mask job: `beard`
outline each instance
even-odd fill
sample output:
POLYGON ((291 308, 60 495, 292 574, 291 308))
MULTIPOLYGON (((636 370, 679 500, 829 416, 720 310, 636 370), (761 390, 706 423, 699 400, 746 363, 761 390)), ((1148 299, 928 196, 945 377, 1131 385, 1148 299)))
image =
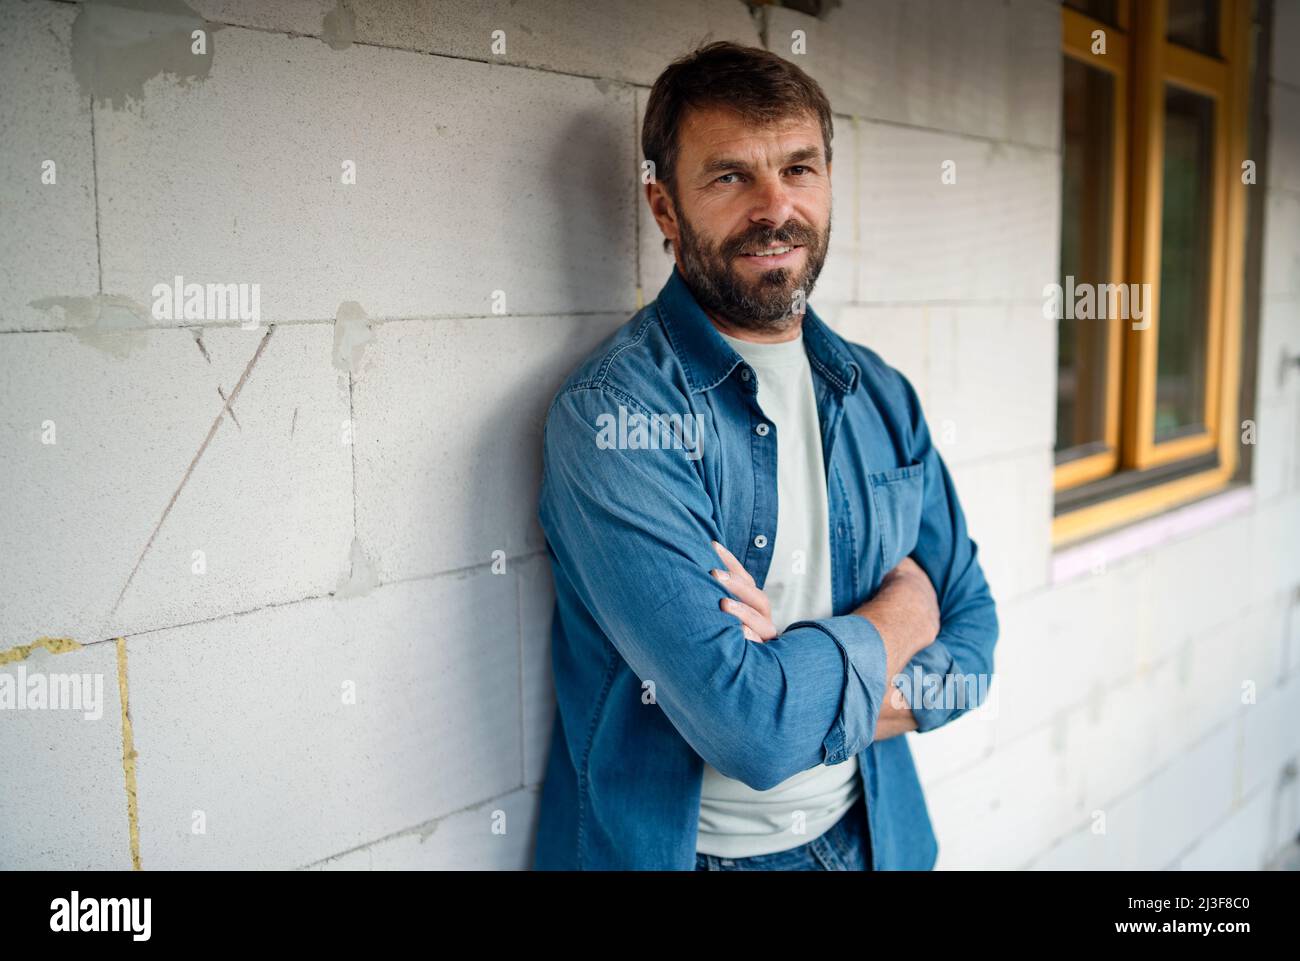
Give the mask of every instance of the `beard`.
POLYGON ((821 234, 805 223, 792 219, 777 229, 757 228, 735 237, 713 244, 693 230, 678 208, 679 248, 684 278, 703 309, 719 315, 736 328, 772 333, 787 331, 802 316, 794 314, 796 293, 802 291, 805 303, 824 264, 830 236, 830 219, 821 234), (736 258, 745 251, 773 244, 801 245, 805 250, 802 268, 780 267, 765 271, 752 279, 738 272, 736 258))

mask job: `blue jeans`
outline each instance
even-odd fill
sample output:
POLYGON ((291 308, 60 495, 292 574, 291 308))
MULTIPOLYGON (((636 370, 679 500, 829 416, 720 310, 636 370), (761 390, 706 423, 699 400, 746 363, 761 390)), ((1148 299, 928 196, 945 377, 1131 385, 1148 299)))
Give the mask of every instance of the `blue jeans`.
POLYGON ((871 871, 871 846, 864 798, 860 795, 854 804, 837 823, 817 838, 795 848, 769 854, 733 859, 696 852, 696 870, 733 871, 773 870, 782 871, 800 870, 871 871))

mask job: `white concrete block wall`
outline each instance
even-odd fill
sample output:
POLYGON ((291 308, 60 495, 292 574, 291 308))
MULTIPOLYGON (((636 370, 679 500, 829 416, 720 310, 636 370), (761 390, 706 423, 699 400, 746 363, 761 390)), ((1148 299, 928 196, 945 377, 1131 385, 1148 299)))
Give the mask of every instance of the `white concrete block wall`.
POLYGON ((1056 247, 1045 248, 1031 238, 1057 233, 1059 214, 1055 206, 1060 180, 1056 155, 1044 149, 870 122, 860 129, 859 212, 862 234, 862 256, 859 261, 861 299, 868 302, 1032 301, 1041 317, 1043 274, 1056 274, 1056 247), (945 169, 951 170, 956 182, 941 182, 945 169))
POLYGON ((58 3, 0 5, 0 116, 0 217, 6 228, 0 232, 0 331, 48 329, 46 312, 32 304, 53 297, 87 298, 96 294, 98 281, 93 159, 89 101, 79 96, 69 55, 72 25, 78 8, 58 3), (57 189, 30 174, 52 161, 57 189))
POLYGON ((1059 6, 1052 0, 857 0, 820 19, 731 0, 443 2, 188 0, 212 26, 210 61, 187 83, 159 72, 101 78, 118 96, 92 104, 72 26, 84 7, 52 0, 0 0, 0 215, 0 373, 0 578, 0 670, 97 672, 106 680, 103 718, 94 722, 51 711, 0 716, 0 850, 3 867, 140 867, 526 868, 555 706, 550 664, 551 576, 535 514, 540 427, 549 396, 575 361, 660 289, 671 268, 638 181, 639 131, 649 85, 668 61, 704 38, 767 44, 823 82, 835 109, 833 246, 812 303, 848 337, 870 345, 911 378, 955 479, 1001 611, 992 700, 954 725, 910 740, 940 841, 940 868, 1259 868, 1300 826, 1300 373, 1281 373, 1300 346, 1300 77, 1284 53, 1300 43, 1295 5, 1277 4, 1260 338, 1254 499, 1244 512, 1055 584, 1050 539, 1056 331, 1041 315, 1041 288, 1056 279, 1060 180, 1059 6), (188 281, 261 284, 261 324, 151 318, 152 288, 179 273, 188 281), (58 655, 28 644, 67 637, 85 646, 58 655), (57 162, 57 184, 40 183, 45 159, 57 162), (955 162, 956 184, 939 183, 943 162, 955 162), (343 162, 356 162, 356 184, 341 183, 343 162))
POLYGON ((142 861, 155 867, 293 867, 309 864, 513 791, 523 780, 519 641, 515 577, 482 571, 382 586, 361 597, 305 601, 144 635, 130 641, 131 705, 138 751, 142 861), (191 833, 196 811, 207 816, 206 834, 191 833))
POLYGON ((824 86, 837 111, 906 126, 971 135, 977 138, 1055 149, 1058 141, 1059 23, 1056 11, 1042 0, 1013 0, 1007 3, 969 2, 953 3, 948 0, 865 0, 833 9, 823 22, 790 10, 774 9, 768 13, 765 37, 770 50, 790 56, 801 30, 806 41, 806 69, 824 86))
POLYGON ((578 356, 584 355, 626 318, 620 314, 577 317, 496 317, 435 322, 405 321, 380 324, 354 383, 357 535, 385 582, 489 563, 495 550, 517 557, 545 547, 536 517, 536 494, 540 476, 540 434, 547 405, 578 356))
POLYGON ((264 321, 333 319, 343 301, 355 301, 373 318, 491 315, 494 291, 503 290, 509 314, 559 314, 630 308, 634 305, 633 210, 617 173, 637 169, 630 130, 633 92, 624 85, 540 71, 357 45, 338 52, 317 40, 229 27, 213 34, 214 66, 206 81, 185 88, 158 77, 146 85, 146 111, 95 110, 104 288, 146 304, 160 276, 260 282, 264 321), (356 184, 341 183, 344 162, 355 162, 356 184))
MULTIPOLYGON (((109 634, 128 634, 230 613, 232 598, 242 599, 237 611, 327 594, 335 588, 353 536, 349 515, 354 501, 350 450, 341 441, 341 426, 348 417, 348 378, 330 365, 333 334, 327 325, 283 325, 262 333, 224 327, 205 332, 203 341, 210 356, 221 351, 238 361, 230 385, 248 372, 234 404, 197 458, 170 510, 155 531, 109 625, 109 634), (194 552, 202 551, 206 571, 199 577, 194 574, 194 552)), ((213 390, 204 413, 218 418, 222 394, 230 392, 213 390)), ((160 335, 191 340, 185 331, 160 335)))
POLYGON ((131 866, 131 847, 126 825, 125 763, 117 645, 105 642, 54 655, 41 646, 21 662, 0 665, 0 670, 19 680, 21 668, 28 675, 80 675, 92 678, 86 689, 93 697, 98 683, 97 711, 6 710, 0 721, 0 752, 6 775, 0 782, 0 868, 30 867, 45 870, 108 870, 131 866))

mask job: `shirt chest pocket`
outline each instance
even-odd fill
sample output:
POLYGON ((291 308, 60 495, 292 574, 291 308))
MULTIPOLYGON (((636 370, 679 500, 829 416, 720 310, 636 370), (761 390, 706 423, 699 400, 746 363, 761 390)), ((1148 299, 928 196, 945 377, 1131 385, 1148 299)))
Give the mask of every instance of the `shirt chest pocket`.
POLYGON ((912 464, 867 474, 874 532, 881 554, 881 565, 876 574, 881 576, 891 570, 915 549, 919 535, 924 483, 924 463, 919 462, 912 464))

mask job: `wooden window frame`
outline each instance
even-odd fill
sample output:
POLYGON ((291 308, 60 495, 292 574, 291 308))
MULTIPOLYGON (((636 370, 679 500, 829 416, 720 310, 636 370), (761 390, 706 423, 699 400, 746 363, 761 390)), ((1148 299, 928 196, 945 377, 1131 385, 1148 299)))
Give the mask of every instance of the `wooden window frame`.
POLYGON ((1052 529, 1053 546, 1061 546, 1168 509, 1225 487, 1236 468, 1239 438, 1236 426, 1240 355, 1245 198, 1239 163, 1246 157, 1250 0, 1219 0, 1219 56, 1210 56, 1167 41, 1167 0, 1118 0, 1118 24, 1105 24, 1062 4, 1062 53, 1113 76, 1116 101, 1112 115, 1115 156, 1111 203, 1111 283, 1150 283, 1144 329, 1135 330, 1128 319, 1108 318, 1104 450, 1060 462, 1053 473, 1058 506, 1052 529), (1203 430, 1157 442, 1154 417, 1159 321, 1159 293, 1163 184, 1165 93, 1168 84, 1211 98, 1214 108, 1211 215, 1203 430), (1061 492, 1087 495, 1090 484, 1099 493, 1078 506, 1061 508, 1061 492), (1099 29, 1106 33, 1106 55, 1092 54, 1092 32, 1099 29), (1137 489, 1124 491, 1125 477, 1132 478, 1137 489))
MULTIPOLYGON (((1119 23, 1111 27, 1063 5, 1063 50, 1065 55, 1088 66, 1105 71, 1113 79, 1115 96, 1112 112, 1112 168, 1109 224, 1111 231, 1108 279, 1124 276, 1124 259, 1127 246, 1128 120, 1131 76, 1128 26, 1131 21, 1128 0, 1118 0, 1119 23), (1092 32, 1097 29, 1106 31, 1106 54, 1092 54, 1092 32)), ((1114 474, 1119 467, 1123 320, 1107 318, 1105 396, 1103 405, 1104 449, 1095 453, 1071 458, 1055 468, 1054 487, 1058 491, 1114 474)))

